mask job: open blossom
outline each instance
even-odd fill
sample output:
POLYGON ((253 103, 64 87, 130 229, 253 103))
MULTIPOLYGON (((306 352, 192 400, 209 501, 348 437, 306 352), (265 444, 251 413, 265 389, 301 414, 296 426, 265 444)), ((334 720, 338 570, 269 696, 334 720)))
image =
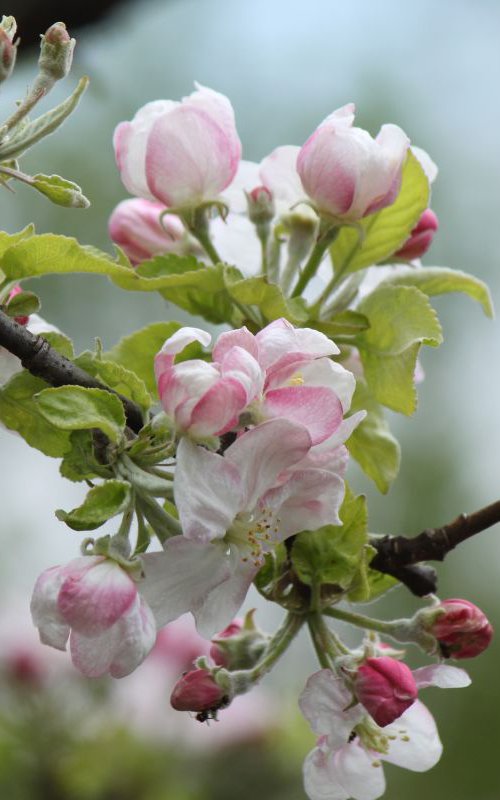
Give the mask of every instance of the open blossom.
POLYGON ((163 100, 148 103, 139 110, 132 121, 120 123, 114 133, 114 144, 116 159, 123 183, 131 194, 151 200, 158 200, 168 207, 188 208, 216 199, 231 182, 236 173, 241 154, 241 144, 237 134, 232 106, 225 96, 205 87, 198 86, 196 91, 181 101, 163 100))
POLYGON ((197 359, 174 364, 175 355, 193 340, 208 346, 210 335, 196 328, 182 328, 167 340, 155 360, 155 369, 160 397, 164 410, 180 431, 195 437, 219 435, 236 426, 241 414, 246 413, 246 424, 256 424, 279 416, 306 426, 314 446, 343 431, 337 444, 341 444, 360 420, 344 420, 343 416, 349 409, 355 381, 351 373, 328 357, 338 352, 337 346, 322 333, 306 328, 296 328, 284 319, 277 319, 254 336, 246 327, 220 334, 214 347, 212 364, 197 359))
POLYGON ((181 254, 187 250, 187 236, 185 228, 179 218, 170 214, 165 215, 160 224, 160 215, 165 209, 162 204, 139 198, 133 198, 120 202, 113 211, 109 220, 108 226, 110 238, 123 249, 133 264, 137 264, 154 256, 171 252, 181 254))
MULTIPOLYGON (((418 772, 430 769, 438 762, 442 752, 442 747, 433 717, 418 699, 396 720, 382 729, 369 717, 361 703, 353 706, 351 693, 342 679, 327 668, 311 675, 299 700, 300 708, 318 739, 316 746, 306 758, 304 765, 304 784, 307 795, 312 800, 374 800, 385 792, 385 779, 382 767, 384 761, 418 772)), ((432 665, 413 672, 417 687, 433 685, 449 688, 466 686, 470 682, 463 670, 440 665, 432 665)))
POLYGON ((140 590, 151 606, 160 625, 166 624, 186 611, 192 611, 202 635, 210 636, 227 626, 238 610, 256 573, 262 565, 265 553, 271 551, 276 544, 305 528, 314 529, 337 519, 344 492, 343 480, 331 470, 311 467, 293 471, 293 467, 303 460, 312 446, 311 439, 305 427, 284 419, 274 419, 263 423, 239 436, 222 456, 195 444, 185 436, 178 445, 174 495, 183 534, 169 539, 164 546, 164 552, 143 555, 145 578, 140 590), (282 475, 288 471, 290 476, 283 482, 282 475))
POLYGON ((98 677, 109 672, 114 677, 122 677, 129 674, 141 663, 153 646, 156 638, 156 626, 152 612, 138 592, 135 582, 117 563, 101 556, 86 556, 72 560, 65 566, 53 567, 44 571, 37 580, 31 602, 31 610, 34 623, 39 630, 40 638, 43 643, 64 651, 68 640, 73 663, 86 677, 98 677))

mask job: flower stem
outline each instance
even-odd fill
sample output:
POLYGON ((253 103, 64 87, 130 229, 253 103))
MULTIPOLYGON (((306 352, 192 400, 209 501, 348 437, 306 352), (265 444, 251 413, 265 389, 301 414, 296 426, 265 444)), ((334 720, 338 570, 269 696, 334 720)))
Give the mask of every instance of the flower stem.
POLYGON ((248 677, 253 682, 257 682, 266 673, 267 673, 288 648, 302 626, 304 622, 304 616, 292 613, 288 613, 283 623, 274 636, 268 646, 264 658, 254 667, 248 671, 248 677))
POLYGON ((150 496, 139 491, 137 493, 137 507, 152 527, 161 544, 173 536, 182 534, 182 529, 178 520, 166 511, 150 496))
POLYGON ((391 621, 385 621, 371 618, 366 616, 336 608, 323 609, 323 614, 330 617, 338 619, 364 629, 371 630, 381 633, 401 642, 411 642, 418 643, 416 638, 412 631, 411 619, 399 619, 391 621))
POLYGON ((334 633, 327 627, 320 613, 314 612, 309 615, 308 621, 308 625, 313 645, 320 664, 323 668, 331 668, 334 659, 340 655, 345 655, 349 653, 348 649, 334 633))
POLYGON ((341 227, 322 221, 316 243, 306 264, 292 293, 292 298, 301 295, 313 276, 314 276, 327 249, 333 243, 341 227))
POLYGON ((198 241, 214 265, 221 263, 222 260, 217 251, 210 237, 209 231, 208 208, 204 206, 197 208, 191 213, 183 215, 182 218, 186 226, 190 232, 198 241))

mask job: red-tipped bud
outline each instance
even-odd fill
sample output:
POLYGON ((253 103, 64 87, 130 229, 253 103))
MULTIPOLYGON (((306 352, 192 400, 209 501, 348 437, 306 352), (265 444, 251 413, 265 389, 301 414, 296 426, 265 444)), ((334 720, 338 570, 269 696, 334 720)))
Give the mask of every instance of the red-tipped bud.
POLYGON ((390 657, 383 656, 374 658, 368 658, 358 669, 355 684, 355 689, 358 700, 366 709, 378 725, 382 727, 388 725, 401 716, 414 702, 417 698, 418 690, 412 672, 406 664, 390 657))
POLYGON ((250 220, 256 225, 269 224, 275 215, 275 207, 272 193, 264 186, 258 186, 247 194, 248 212, 250 220))
POLYGON ((1 26, 0 29, 0 83, 8 79, 12 72, 15 64, 17 52, 17 48, 8 34, 1 26))
POLYGON ((395 254, 399 258, 409 260, 419 258, 425 254, 430 247, 435 234, 439 226, 438 219, 435 213, 429 207, 421 216, 417 224, 404 244, 395 254))
POLYGON ((204 669, 194 669, 183 675, 177 682, 172 692, 170 701, 173 708, 180 711, 189 711, 196 712, 213 711, 225 704, 225 697, 223 689, 216 683, 211 673, 204 669))
POLYGON ((436 617, 432 625, 428 630, 437 638, 443 656, 458 659, 475 657, 484 651, 489 645, 493 636, 493 628, 484 613, 472 603, 463 599, 448 599, 443 601, 438 608, 445 612, 436 617))
MULTIPOLYGON (((10 292, 7 301, 7 306, 11 300, 16 296, 22 293, 22 289, 20 285, 16 285, 10 292)), ((29 316, 19 316, 13 317, 17 323, 21 325, 27 325, 29 320, 29 316)))
POLYGON ((41 685, 45 674, 41 661, 35 654, 27 650, 21 649, 9 653, 5 661, 5 665, 7 674, 14 682, 27 686, 37 687, 41 685))
POLYGON ((240 634, 243 627, 243 620, 235 619, 221 632, 217 634, 210 649, 210 656, 214 663, 218 666, 228 667, 231 660, 230 653, 225 646, 225 641, 221 644, 219 643, 221 639, 229 639, 240 634))
POLYGON ((72 64, 74 47, 76 42, 69 35, 65 25, 61 22, 57 22, 51 26, 41 38, 41 49, 38 64, 40 71, 46 74, 55 81, 62 79, 69 73, 72 64))

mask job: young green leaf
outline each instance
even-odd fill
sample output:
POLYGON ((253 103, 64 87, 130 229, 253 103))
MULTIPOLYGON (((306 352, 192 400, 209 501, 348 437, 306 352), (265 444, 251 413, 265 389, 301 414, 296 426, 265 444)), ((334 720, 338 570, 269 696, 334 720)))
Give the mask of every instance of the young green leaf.
POLYGON ((413 413, 416 406, 416 394, 414 386, 414 374, 417 356, 422 344, 437 346, 442 342, 442 332, 436 313, 423 293, 412 286, 380 286, 362 301, 357 310, 369 318, 370 328, 356 336, 355 341, 359 349, 367 383, 376 400, 394 410, 407 414, 413 413))
POLYGON ((75 359, 75 364, 119 393, 131 399, 145 410, 149 409, 151 405, 151 397, 142 379, 132 371, 113 361, 99 358, 89 351, 85 351, 75 359))
POLYGON ((292 549, 292 561, 295 571, 302 582, 310 586, 316 585, 329 584, 330 588, 337 587, 339 594, 348 589, 358 569, 363 550, 367 542, 367 510, 364 496, 355 497, 346 483, 346 493, 339 515, 343 523, 341 526, 327 525, 315 531, 304 531, 295 538, 292 549))
POLYGON ((70 208, 89 208, 90 202, 83 194, 81 188, 75 183, 56 175, 51 175, 37 174, 32 177, 33 182, 31 186, 46 196, 55 204, 70 208))
POLYGON ((330 249, 335 273, 345 275, 387 259, 399 249, 409 236, 422 214, 428 206, 429 198, 429 182, 417 158, 409 151, 403 170, 401 190, 393 204, 361 220, 359 230, 344 225, 330 249))
POLYGON ((63 387, 45 389, 35 397, 41 414, 54 426, 63 430, 99 429, 112 441, 117 443, 121 440, 125 424, 125 414, 123 406, 118 397, 104 390, 77 386, 61 386, 63 387))
POLYGON ((156 322, 125 337, 109 351, 104 354, 104 359, 124 366, 135 373, 144 383, 151 395, 157 400, 158 395, 154 370, 154 358, 166 340, 181 327, 180 323, 174 322, 156 322))
POLYGON ((486 316, 492 318, 494 314, 491 296, 488 286, 482 281, 475 277, 463 272, 443 267, 405 268, 399 267, 393 276, 386 279, 379 285, 406 286, 414 286, 427 295, 432 296, 448 293, 459 292, 466 294, 480 303, 486 316))
POLYGON ((238 271, 226 274, 228 291, 230 296, 240 304, 258 309, 264 317, 265 321, 270 322, 281 317, 285 317, 291 322, 297 324, 307 320, 307 316, 302 299, 298 298, 290 300, 286 298, 278 285, 268 282, 267 278, 262 276, 247 278, 242 278, 238 271))
POLYGON ((74 430, 69 435, 70 449, 65 453, 60 466, 60 472, 63 477, 71 481, 76 482, 87 480, 91 480, 96 477, 108 478, 112 477, 112 472, 108 467, 99 463, 95 455, 93 434, 90 430, 74 430))
POLYGON ((10 299, 7 306, 3 308, 4 313, 11 317, 28 316, 40 310, 40 301, 36 294, 27 291, 23 291, 10 299))
POLYGON ((363 552, 363 557, 359 564, 359 568, 354 578, 347 597, 350 602, 369 602, 375 599, 399 584, 396 578, 386 574, 370 568, 369 564, 376 552, 374 548, 370 545, 366 545, 363 552))
POLYGON ((68 512, 59 509, 55 512, 58 519, 64 522, 75 531, 93 530, 101 526, 109 519, 127 510, 131 502, 132 490, 128 481, 110 480, 90 489, 82 505, 68 512))
POLYGON ((356 460, 365 474, 373 480, 380 492, 386 493, 397 476, 399 470, 401 455, 399 443, 391 433, 381 407, 374 398, 364 380, 358 377, 351 407, 352 412, 364 409, 368 414, 352 433, 346 444, 352 457, 356 460))

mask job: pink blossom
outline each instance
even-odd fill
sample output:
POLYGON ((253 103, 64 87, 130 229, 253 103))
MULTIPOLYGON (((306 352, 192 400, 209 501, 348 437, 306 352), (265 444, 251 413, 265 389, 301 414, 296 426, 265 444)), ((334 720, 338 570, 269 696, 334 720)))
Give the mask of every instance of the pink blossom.
POLYGON ((151 610, 139 595, 134 581, 117 563, 100 556, 86 556, 73 560, 64 566, 53 567, 44 571, 36 582, 31 603, 31 611, 34 623, 39 630, 40 639, 43 643, 65 651, 68 637, 73 664, 87 677, 98 677, 108 672, 114 677, 121 677, 130 673, 141 663, 154 644, 156 633, 155 622, 151 610))
POLYGON ((302 147, 297 159, 297 168, 303 187, 319 212, 342 220, 352 221, 360 219, 393 203, 399 193, 403 164, 409 144, 408 138, 398 126, 390 124, 383 126, 375 139, 362 129, 353 127, 355 104, 348 104, 334 112, 325 119, 302 147))
POLYGON ((430 247, 435 234, 438 229, 438 219, 435 213, 429 207, 422 214, 417 224, 411 232, 410 236, 399 250, 394 255, 399 258, 407 260, 417 259, 424 255, 430 247))
MULTIPOLYGON (((418 772, 432 768, 441 757, 442 747, 433 717, 423 704, 417 700, 396 720, 382 729, 369 717, 361 704, 353 705, 353 697, 344 680, 327 668, 310 676, 299 700, 301 710, 318 739, 316 747, 307 756, 304 765, 304 782, 307 795, 312 800, 375 800, 385 792, 385 779, 381 763, 385 761, 418 772)), ((463 670, 439 665, 434 665, 414 671, 416 686, 438 685, 443 688, 467 686, 468 679, 463 670)))
POLYGON ((141 591, 153 610, 160 626, 188 611, 192 612, 202 635, 211 636, 230 622, 242 604, 252 580, 262 564, 265 553, 271 551, 276 544, 304 528, 304 519, 307 513, 308 528, 314 529, 334 519, 343 496, 343 484, 333 473, 317 468, 303 468, 284 483, 280 483, 280 476, 303 459, 311 447, 311 439, 305 427, 284 419, 275 419, 260 424, 237 438, 222 456, 195 444, 186 437, 182 438, 177 451, 177 463, 174 484, 174 495, 183 534, 169 539, 164 546, 165 553, 151 553, 142 557, 145 576, 141 591))
POLYGON ((139 198, 134 198, 123 201, 117 205, 110 217, 108 225, 110 238, 123 249, 133 264, 137 264, 156 255, 163 254, 170 252, 181 253, 186 249, 186 230, 177 216, 169 214, 165 215, 161 224, 160 215, 165 209, 162 204, 139 198))
POLYGON ((123 183, 130 193, 147 199, 160 201, 169 207, 188 208, 216 199, 231 182, 236 173, 241 155, 241 145, 236 130, 232 106, 225 96, 205 87, 197 86, 196 91, 179 103, 169 100, 148 103, 139 110, 132 121, 120 123, 114 133, 114 144, 116 159, 123 183))
POLYGON ((358 699, 381 728, 386 726, 395 720, 415 702, 418 692, 416 683, 411 671, 405 663, 383 655, 382 657, 367 658, 358 668, 355 681, 355 691, 358 699))
POLYGON ((207 347, 210 342, 210 334, 196 328, 185 327, 173 334, 165 343, 155 359, 155 371, 160 399, 166 413, 179 432, 202 438, 207 436, 220 435, 237 425, 240 414, 261 388, 263 379, 259 365, 253 357, 241 347, 235 347, 222 358, 211 364, 199 359, 174 364, 175 356, 194 340, 207 347))
POLYGON ((458 659, 475 657, 484 651, 489 645, 493 636, 493 628, 482 610, 469 601, 462 599, 449 599, 441 602, 437 608, 444 613, 438 614, 429 630, 437 639, 444 656, 458 659))
POLYGON ((224 700, 224 692, 220 686, 216 683, 212 675, 208 670, 196 668, 185 673, 177 682, 172 692, 170 700, 172 706, 175 710, 182 711, 202 712, 216 709, 220 707, 224 700))

